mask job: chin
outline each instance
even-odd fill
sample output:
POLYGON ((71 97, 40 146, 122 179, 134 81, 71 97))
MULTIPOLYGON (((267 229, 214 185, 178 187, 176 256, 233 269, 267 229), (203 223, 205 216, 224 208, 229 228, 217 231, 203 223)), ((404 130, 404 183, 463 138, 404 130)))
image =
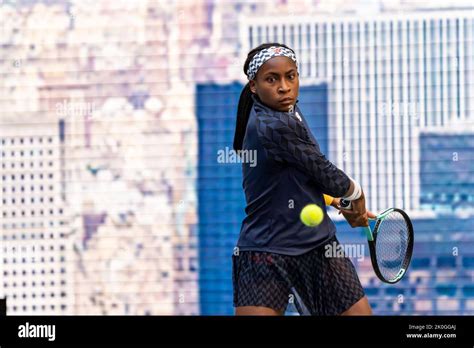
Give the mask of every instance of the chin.
POLYGON ((277 110, 281 112, 289 112, 289 111, 291 105, 294 109, 294 104, 290 105, 281 107, 283 106, 279 105, 278 105, 274 108, 277 110))

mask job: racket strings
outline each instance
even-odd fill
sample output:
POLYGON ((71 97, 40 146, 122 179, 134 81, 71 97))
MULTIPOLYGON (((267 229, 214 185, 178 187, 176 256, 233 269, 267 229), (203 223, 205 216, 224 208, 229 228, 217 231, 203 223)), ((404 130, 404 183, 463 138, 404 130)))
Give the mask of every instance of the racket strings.
POLYGON ((390 280, 395 278, 404 266, 408 246, 410 241, 409 229, 406 221, 402 215, 398 212, 394 211, 384 218, 378 227, 376 245, 376 252, 377 262, 380 272, 385 279, 390 280))

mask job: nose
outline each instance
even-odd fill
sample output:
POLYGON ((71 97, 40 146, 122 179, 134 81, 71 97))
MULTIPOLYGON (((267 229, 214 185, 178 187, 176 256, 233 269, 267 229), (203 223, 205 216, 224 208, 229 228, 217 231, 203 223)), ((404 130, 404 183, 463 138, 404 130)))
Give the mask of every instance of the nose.
POLYGON ((290 87, 288 83, 284 80, 286 79, 282 79, 281 86, 280 84, 279 91, 281 93, 283 93, 288 91, 290 87))

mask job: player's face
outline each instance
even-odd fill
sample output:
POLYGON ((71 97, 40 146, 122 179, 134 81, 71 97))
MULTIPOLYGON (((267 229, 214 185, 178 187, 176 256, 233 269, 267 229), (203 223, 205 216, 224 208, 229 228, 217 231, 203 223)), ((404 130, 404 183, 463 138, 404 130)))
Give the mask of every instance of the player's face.
POLYGON ((299 84, 299 78, 295 63, 290 58, 283 56, 278 56, 270 59, 263 64, 259 69, 255 79, 250 81, 250 88, 252 92, 257 94, 261 101, 268 106, 279 111, 287 111, 294 106, 298 96, 299 84))

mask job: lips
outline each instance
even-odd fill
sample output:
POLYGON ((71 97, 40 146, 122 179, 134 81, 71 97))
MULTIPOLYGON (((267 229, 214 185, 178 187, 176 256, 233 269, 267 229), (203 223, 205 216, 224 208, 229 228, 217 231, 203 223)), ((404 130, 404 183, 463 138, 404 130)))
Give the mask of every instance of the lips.
POLYGON ((292 102, 293 100, 293 98, 283 98, 285 99, 281 99, 279 102, 283 104, 287 104, 292 102))

